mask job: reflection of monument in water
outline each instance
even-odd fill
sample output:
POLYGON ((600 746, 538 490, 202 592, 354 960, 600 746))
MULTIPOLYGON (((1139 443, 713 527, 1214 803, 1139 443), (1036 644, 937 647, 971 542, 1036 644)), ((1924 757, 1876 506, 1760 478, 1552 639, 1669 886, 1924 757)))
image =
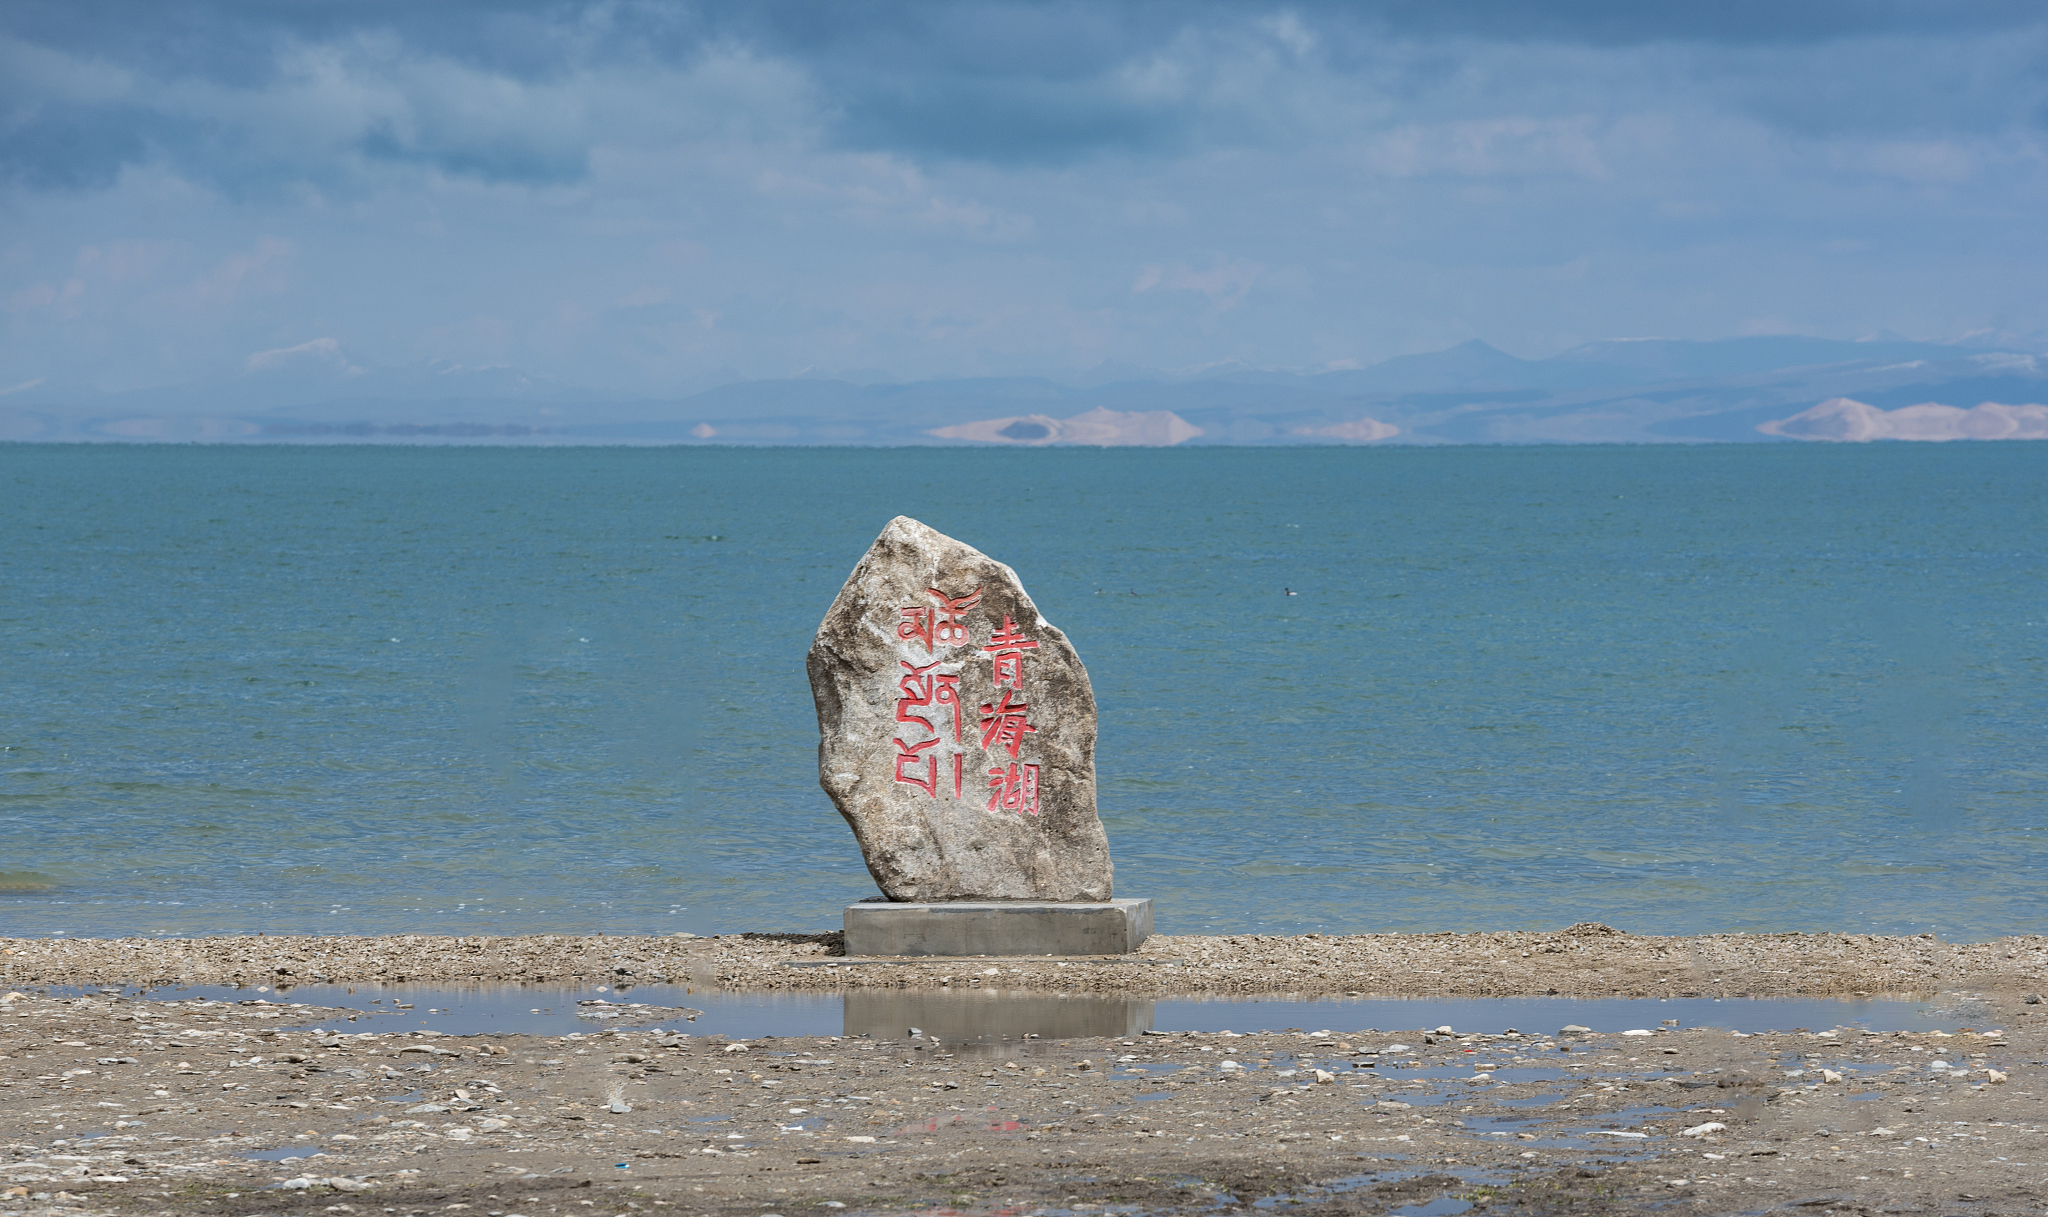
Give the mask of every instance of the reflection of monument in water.
POLYGON ((1006 1043, 1020 1044, 1028 1035, 1044 1039, 1087 1038, 1120 1038, 1137 1035, 1152 1028, 1154 1000, 1116 995, 1072 995, 988 992, 959 993, 904 990, 880 992, 855 989, 844 995, 844 1035, 902 1040, 913 1027, 951 1047, 1000 1047, 1006 1043))

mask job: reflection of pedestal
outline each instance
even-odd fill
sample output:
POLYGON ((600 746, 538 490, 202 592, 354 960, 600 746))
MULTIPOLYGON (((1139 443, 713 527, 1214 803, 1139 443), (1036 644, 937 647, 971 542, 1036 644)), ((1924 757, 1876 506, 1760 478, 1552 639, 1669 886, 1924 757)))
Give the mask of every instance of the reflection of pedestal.
POLYGON ((1119 1038, 1134 1036, 1153 1027, 1153 999, 1093 994, 1062 995, 997 991, 955 993, 943 990, 892 990, 850 989, 844 997, 844 1035, 901 1040, 913 1027, 952 1050, 1020 1043, 1030 1034, 1044 1039, 1119 1038))
POLYGON ((944 956, 1107 955, 1133 952, 1152 932, 1150 899, 1118 899, 1095 903, 1032 901, 943 902, 923 903, 863 902, 846 907, 844 920, 847 956, 944 956))

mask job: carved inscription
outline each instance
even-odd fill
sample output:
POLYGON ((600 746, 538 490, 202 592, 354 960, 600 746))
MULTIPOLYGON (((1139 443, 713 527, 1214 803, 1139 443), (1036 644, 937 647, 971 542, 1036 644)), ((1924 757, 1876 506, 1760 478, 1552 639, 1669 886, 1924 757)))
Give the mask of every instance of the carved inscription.
MULTIPOLYGON (((973 641, 974 628, 968 617, 981 603, 980 587, 958 597, 935 588, 927 590, 935 604, 898 607, 897 638, 921 645, 928 663, 899 660, 895 708, 896 782, 915 787, 934 800, 942 796, 941 770, 949 771, 952 798, 963 799, 966 756, 973 746, 965 731, 960 694, 960 663, 948 653, 973 641)), ((1025 635, 1007 613, 1000 627, 992 629, 979 650, 988 659, 998 698, 979 707, 980 751, 1007 755, 986 770, 989 791, 986 810, 1038 816, 1038 764, 1022 758, 1028 736, 1037 733, 1026 698, 1026 656, 1041 644, 1025 635)))

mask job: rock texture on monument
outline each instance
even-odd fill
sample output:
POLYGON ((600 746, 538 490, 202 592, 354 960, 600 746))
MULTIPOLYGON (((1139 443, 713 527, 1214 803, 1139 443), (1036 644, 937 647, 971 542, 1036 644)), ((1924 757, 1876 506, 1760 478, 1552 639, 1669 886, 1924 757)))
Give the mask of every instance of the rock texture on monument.
POLYGON ((1065 635, 1042 617, 1011 568, 906 516, 891 520, 847 580, 817 632, 807 660, 820 726, 820 783, 851 826, 872 875, 891 901, 1008 900, 1105 901, 1112 897, 1112 866, 1095 802, 1096 709, 1086 670, 1065 635))

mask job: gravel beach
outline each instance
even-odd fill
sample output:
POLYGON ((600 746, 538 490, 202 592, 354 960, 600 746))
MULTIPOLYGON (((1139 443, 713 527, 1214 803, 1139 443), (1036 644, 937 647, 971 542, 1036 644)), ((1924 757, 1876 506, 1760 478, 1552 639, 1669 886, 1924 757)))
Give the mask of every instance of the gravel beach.
MULTIPOLYGON (((1551 933, 1314 935, 1154 936, 1136 953, 1084 961, 1005 958, 1001 985, 1017 990, 1134 994, 1272 993, 1498 997, 1841 996, 1922 992, 1956 985, 1997 991, 2048 986, 2048 938, 2018 937, 1962 945, 1933 938, 1819 934, 1745 934, 1686 937, 1635 936, 1589 922, 1551 933)), ((979 985, 978 970, 958 961, 848 960, 837 932, 811 935, 455 937, 451 936, 138 938, 104 940, 0 939, 0 983, 20 985, 479 982, 538 983, 629 977, 638 982, 673 980, 751 989, 804 990, 979 985)))
POLYGON ((1259 1206, 1346 1213, 1434 1213, 2038 1212, 2048 1191, 2047 1007, 2032 1001, 2048 944, 2033 938, 1952 947, 1927 939, 1778 936, 1642 939, 1584 925, 1560 934, 1156 939, 1132 960, 970 962, 834 965, 832 936, 3 941, 0 999, 0 1213, 352 1214, 771 1213, 1229 1213, 1259 1206), (1817 1027, 1752 1035, 1661 1024, 1605 1035, 1552 1026, 1479 1036, 1450 1028, 1330 1027, 1024 1041, 981 1049, 911 1035, 724 1038, 625 1025, 561 1035, 364 1031, 351 1012, 290 1003, 289 982, 516 981, 617 978, 621 969, 637 979, 700 977, 743 988, 1000 985, 1006 993, 1268 991, 1410 995, 1648 995, 1913 993, 1962 996, 1957 1025, 1916 1033, 1817 1027), (68 987, 153 982, 265 985, 267 996, 144 1000, 68 987))

